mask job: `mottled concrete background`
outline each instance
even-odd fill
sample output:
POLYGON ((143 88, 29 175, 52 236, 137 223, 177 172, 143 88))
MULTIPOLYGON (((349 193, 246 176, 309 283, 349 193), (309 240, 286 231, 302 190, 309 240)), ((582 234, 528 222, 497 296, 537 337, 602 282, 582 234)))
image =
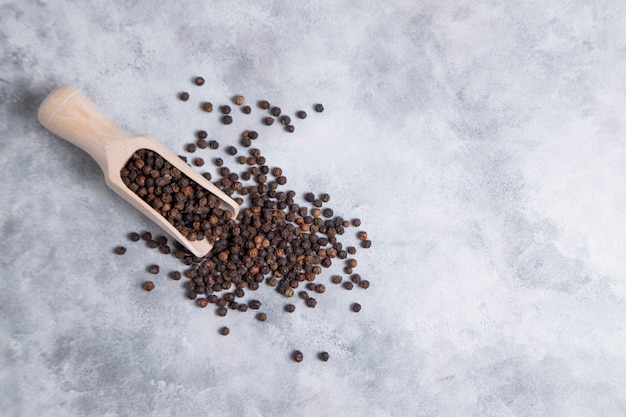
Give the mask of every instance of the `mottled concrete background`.
POLYGON ((0 0, 0 411, 5 416, 626 416, 626 142, 626 3, 620 0, 438 1, 137 1, 0 0), (254 126, 261 134, 258 144, 272 165, 281 165, 289 179, 287 189, 330 193, 336 214, 361 217, 374 243, 370 252, 360 251, 358 272, 373 283, 368 291, 328 289, 315 310, 299 307, 292 316, 280 312, 284 300, 266 287, 255 296, 264 300, 270 319, 262 324, 241 313, 221 319, 186 300, 180 283, 158 275, 153 293, 141 291, 148 263, 159 263, 165 272, 179 267, 175 260, 126 241, 127 231, 158 230, 105 186, 100 169, 84 152, 44 130, 36 120, 36 108, 49 90, 64 82, 80 87, 116 122, 130 130, 154 135, 179 154, 200 127, 225 144, 235 143, 240 130, 254 126), (259 125, 260 109, 226 127, 196 108, 205 97, 222 104, 237 92, 251 99, 266 98, 291 112, 322 101, 328 110, 297 123, 295 134, 259 125), (305 361, 297 365, 288 356, 293 349, 303 350, 305 361), (117 244, 128 244, 129 252, 120 258, 111 252, 117 244), (313 357, 319 350, 328 350, 332 358, 325 364, 313 357), (208 80, 202 88, 191 85, 191 77, 200 74, 208 80), (181 89, 193 94, 188 104, 175 99, 181 89), (348 311, 353 300, 364 305, 359 315, 348 311), (228 338, 216 334, 222 323, 232 328, 228 338))

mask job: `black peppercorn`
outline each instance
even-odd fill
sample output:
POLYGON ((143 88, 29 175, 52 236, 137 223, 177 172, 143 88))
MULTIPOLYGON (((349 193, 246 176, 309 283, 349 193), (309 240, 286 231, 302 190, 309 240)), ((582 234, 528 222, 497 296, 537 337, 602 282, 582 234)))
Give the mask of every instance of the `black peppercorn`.
POLYGON ((258 102, 258 106, 262 109, 265 109, 263 110, 269 109, 270 105, 270 103, 269 102, 265 100, 262 100, 258 102))
POLYGON ((324 362, 327 362, 329 359, 329 353, 325 351, 324 351, 319 354, 319 359, 324 362))
POLYGON ((273 116, 278 117, 281 113, 281 109, 278 107, 273 107, 270 112, 273 116))
POLYGON ((285 306, 285 310, 290 313, 294 312, 296 307, 294 307, 296 306, 292 304, 288 304, 285 306))
POLYGON ((307 113, 306 112, 301 110, 297 112, 297 117, 301 119, 306 119, 307 115, 307 113))
POLYGON ((356 313, 360 312, 361 310, 361 305, 358 303, 354 303, 352 306, 352 311, 356 313))
POLYGON ((223 115, 222 122, 223 124, 228 125, 232 123, 233 119, 230 115, 225 115, 224 117, 223 115))
POLYGON ((233 102, 234 104, 239 106, 245 103, 245 98, 244 97, 240 95, 237 95, 233 97, 233 102))
POLYGON ((203 102, 201 106, 203 111, 208 112, 210 112, 209 113, 213 111, 213 105, 211 102, 205 101, 207 102, 203 102))
POLYGON ((224 105, 220 107, 220 111, 224 114, 226 115, 230 114, 231 110, 230 106, 226 105, 224 105))
POLYGON ((152 265, 148 267, 148 272, 152 274, 158 274, 160 269, 158 265, 152 265))
POLYGON ((264 322, 267 320, 267 316, 266 313, 258 313, 256 317, 259 321, 264 322))
POLYGON ((220 334, 225 336, 229 334, 230 332, 228 327, 222 327, 220 330, 220 334))
POLYGON ((301 351, 295 350, 292 355, 294 361, 299 363, 302 362, 303 358, 303 355, 301 351))
POLYGON ((155 286, 153 282, 152 281, 148 281, 143 284, 143 288, 144 290, 149 292, 153 290, 155 286))
POLYGON ((140 240, 140 236, 139 234, 135 232, 130 232, 132 233, 129 233, 128 237, 131 241, 136 242, 140 240))
POLYGON ((121 255, 125 254, 127 250, 126 248, 122 246, 119 246, 115 248, 115 253, 119 255, 121 255))
POLYGON ((284 115, 280 118, 280 122, 284 125, 289 125, 291 123, 291 119, 288 115, 284 115))
POLYGON ((227 308, 222 306, 217 309, 217 314, 222 317, 226 316, 228 311, 227 308))
POLYGON ((274 122, 274 118, 268 116, 263 119, 263 122, 266 124, 264 125, 271 126, 274 122))
POLYGON ((189 97, 189 93, 185 92, 181 92, 183 93, 180 93, 179 97, 181 101, 188 101, 190 96, 189 97))
POLYGON ((318 112, 323 112, 324 110, 324 106, 321 104, 316 104, 314 107, 315 111, 318 112))
POLYGON ((241 111, 245 114, 250 114, 251 112, 251 107, 246 105, 241 108, 241 111))
POLYGON ((205 83, 205 79, 204 78, 199 76, 200 77, 196 77, 194 81, 196 85, 201 86, 205 83))
POLYGON ((293 133, 295 131, 295 127, 293 125, 289 125, 285 128, 288 132, 293 133))

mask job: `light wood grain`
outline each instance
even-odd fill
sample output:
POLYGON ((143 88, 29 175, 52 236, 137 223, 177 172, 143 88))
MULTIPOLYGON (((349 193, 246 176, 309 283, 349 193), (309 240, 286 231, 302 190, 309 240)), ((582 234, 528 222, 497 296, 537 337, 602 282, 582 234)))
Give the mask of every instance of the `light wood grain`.
POLYGON ((177 240, 196 256, 203 257, 213 248, 207 239, 191 242, 181 235, 168 221, 133 192, 122 182, 120 171, 136 150, 149 149, 159 154, 191 179, 218 197, 221 202, 220 207, 231 212, 235 218, 239 210, 238 204, 209 181, 199 174, 172 152, 151 136, 145 135, 137 136, 119 127, 106 118, 93 102, 79 90, 71 86, 60 86, 50 93, 40 106, 38 114, 39 121, 52 132, 86 151, 100 166, 104 174, 106 183, 110 188, 162 228, 168 235, 177 240))

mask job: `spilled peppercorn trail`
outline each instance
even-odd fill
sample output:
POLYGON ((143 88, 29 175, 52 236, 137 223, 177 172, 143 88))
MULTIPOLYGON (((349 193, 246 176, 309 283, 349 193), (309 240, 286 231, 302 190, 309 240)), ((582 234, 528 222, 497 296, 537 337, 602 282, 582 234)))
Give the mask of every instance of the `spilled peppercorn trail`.
MULTIPOLYGON (((248 291, 256 291, 262 283, 275 288, 277 293, 287 298, 293 297, 297 289, 304 306, 315 308, 318 303, 314 296, 326 292, 326 285, 314 281, 337 260, 345 260, 344 273, 350 275, 357 266, 356 259, 348 257, 357 253, 353 245, 345 249, 340 239, 351 226, 360 226, 360 219, 345 220, 326 205, 331 195, 307 193, 303 199, 309 204, 301 205, 295 202, 296 192, 280 190, 288 181, 280 167, 270 169, 258 148, 251 148, 248 157, 241 155, 236 159, 241 171, 225 166, 221 157, 213 160, 221 176, 212 182, 242 206, 238 216, 232 219, 229 212, 220 209, 218 199, 179 171, 155 152, 145 149, 136 152, 120 173, 126 185, 172 224, 189 240, 209 239, 214 245, 212 251, 201 259, 193 255, 176 241, 172 249, 163 235, 153 240, 149 231, 142 234, 149 247, 178 258, 185 266, 183 272, 173 271, 169 277, 178 281, 184 275, 188 280, 185 286, 187 297, 203 308, 213 303, 218 316, 226 316, 230 310, 245 312, 249 309, 257 311, 263 306, 259 300, 241 301, 248 291)), ((293 132, 292 118, 265 100, 260 100, 257 107, 264 113, 260 120, 267 125, 282 114, 281 124, 287 132, 293 132)), ((192 154, 198 149, 219 149, 219 142, 206 140, 208 132, 201 130, 196 133, 197 143, 185 145, 186 150, 192 154)), ((367 290, 370 282, 355 274, 343 283, 346 290, 356 286, 367 290)), ((248 148, 259 136, 256 131, 247 130, 241 134, 239 145, 248 148)), ((222 124, 232 124, 231 107, 225 104, 220 107, 222 124)), ((361 247, 368 248, 372 245, 364 231, 358 231, 361 247)), ((271 314, 260 310, 255 317, 261 321, 271 320, 271 314)), ((242 107, 246 99, 237 94, 232 103, 242 107)), ((234 156, 240 152, 234 145, 226 147, 227 154, 234 156)), ((290 313, 296 309, 294 303, 284 305, 284 311, 290 313)), ((336 274, 329 282, 340 284, 344 279, 336 274)), ((294 114, 301 120, 306 119, 306 112, 299 110, 294 114)), ((188 101, 191 95, 186 92, 178 94, 181 100, 188 101)), ((130 233, 130 241, 139 241, 139 233, 130 233)), ((210 112, 208 102, 203 102, 199 109, 210 112)), ((353 303, 351 310, 357 313, 361 308, 359 303, 353 303)), ((203 166, 204 160, 198 157, 194 161, 195 166, 203 166)), ((317 355, 323 361, 328 360, 329 354, 325 352, 317 355)), ((318 113, 325 109, 320 103, 312 107, 318 113)), ((248 105, 241 113, 245 116, 253 112, 248 105)), ((195 78, 196 86, 204 85, 204 79, 195 78)), ((223 326, 219 332, 226 336, 230 331, 223 326)), ((298 352, 293 359, 302 361, 302 353, 298 352)), ((151 290, 155 285, 151 282, 144 289, 151 290)), ((208 180, 212 180, 210 173, 203 173, 208 180)))

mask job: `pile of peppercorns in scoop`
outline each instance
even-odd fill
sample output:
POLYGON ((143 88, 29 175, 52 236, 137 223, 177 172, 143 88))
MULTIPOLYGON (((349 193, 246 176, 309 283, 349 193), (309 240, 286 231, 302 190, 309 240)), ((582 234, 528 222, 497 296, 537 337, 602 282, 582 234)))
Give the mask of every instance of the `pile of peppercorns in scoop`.
MULTIPOLYGON (((280 167, 270 168, 260 150, 250 146, 260 137, 255 130, 245 130, 238 139, 242 148, 249 148, 246 156, 234 145, 226 146, 226 154, 235 157, 235 165, 226 167, 222 158, 217 157, 212 160, 218 168, 219 179, 208 173, 201 174, 241 205, 238 217, 232 219, 227 212, 219 209, 216 198, 150 150, 135 152, 120 174, 126 185, 192 240, 209 238, 214 244, 212 251, 202 258, 193 255, 177 242, 170 246, 165 236, 153 237, 150 232, 128 234, 131 241, 144 240, 148 247, 178 258, 184 267, 168 274, 173 281, 186 277, 186 296, 203 309, 213 303, 218 316, 225 316, 231 311, 243 312, 254 310, 258 321, 271 320, 271 315, 263 311, 261 301, 254 299, 242 301, 247 291, 256 291, 262 283, 275 288, 277 293, 288 299, 283 311, 292 314, 297 306, 290 300, 296 295, 307 308, 316 308, 317 298, 326 291, 326 286, 316 280, 321 273, 339 259, 345 262, 343 271, 350 279, 334 274, 329 281, 351 291, 355 286, 366 290, 371 283, 353 271, 358 263, 354 256, 358 250, 353 246, 344 247, 340 239, 350 227, 358 228, 362 223, 357 217, 349 220, 335 214, 327 204, 330 200, 329 194, 304 193, 304 205, 295 203, 296 191, 280 189, 288 182, 280 167)), ((204 130, 198 130, 195 143, 187 144, 186 149, 190 154, 206 147, 216 151, 221 144, 216 140, 207 140, 209 134, 204 130)), ((257 106, 270 115, 263 115, 261 121, 270 126, 282 113, 280 108, 262 99, 257 106)), ((245 98, 237 94, 232 100, 245 116, 252 113, 251 107, 245 104, 245 98)), ((230 125, 233 121, 231 106, 221 105, 222 123, 230 125)), ((372 244, 364 230, 356 230, 362 248, 369 248, 372 244)), ((279 120, 288 132, 295 132, 290 116, 283 114, 279 120)), ((199 107, 210 114, 213 110, 213 103, 204 100, 199 107)), ((145 291, 152 291, 156 285, 152 280, 142 284, 145 291)), ((205 165, 203 157, 195 157, 192 162, 198 167, 205 165)), ((303 352, 295 351, 292 357, 297 362, 303 361, 303 352)), ((152 265, 147 269, 151 274, 159 274, 159 265, 152 265)), ((329 352, 320 352, 317 357, 324 362, 329 359, 329 352)), ((181 101, 188 101, 191 95, 186 92, 178 94, 181 101)), ((306 111, 300 110, 294 114, 301 120, 307 117, 306 111)), ((362 306, 356 302, 351 305, 351 311, 359 312, 362 306)), ((197 86, 203 85, 205 80, 198 76, 194 81, 197 86)), ((223 336, 231 332, 226 326, 218 330, 223 336)), ((127 251, 121 246, 114 250, 120 256, 127 251)), ((313 107, 316 112, 323 112, 324 106, 318 104, 313 107)))

